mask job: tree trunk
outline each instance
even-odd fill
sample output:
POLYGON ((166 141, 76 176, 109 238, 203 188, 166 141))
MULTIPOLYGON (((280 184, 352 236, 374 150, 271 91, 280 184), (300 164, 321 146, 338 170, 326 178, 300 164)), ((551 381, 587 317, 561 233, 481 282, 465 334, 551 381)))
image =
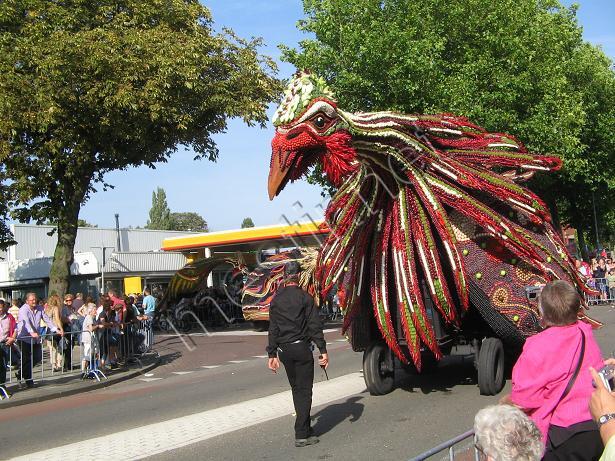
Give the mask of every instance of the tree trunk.
POLYGON ((56 294, 62 297, 68 292, 71 277, 70 268, 74 259, 74 249, 77 233, 79 212, 88 189, 91 177, 85 174, 80 180, 70 184, 64 191, 64 205, 58 209, 57 226, 58 241, 55 250, 49 278, 49 294, 56 294))
POLYGON ((72 265, 74 257, 74 249, 78 227, 77 224, 80 207, 78 203, 60 211, 58 218, 57 230, 58 240, 55 250, 52 264, 50 272, 49 289, 49 294, 56 294, 62 297, 68 292, 70 281, 70 266, 72 265))

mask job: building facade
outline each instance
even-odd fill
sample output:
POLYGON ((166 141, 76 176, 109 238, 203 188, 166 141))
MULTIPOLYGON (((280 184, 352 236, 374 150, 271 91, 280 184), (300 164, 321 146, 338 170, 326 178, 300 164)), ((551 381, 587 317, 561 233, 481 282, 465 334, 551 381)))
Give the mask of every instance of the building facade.
MULTIPOLYGON (((97 297, 104 283, 105 289, 112 287, 121 292, 125 292, 124 279, 131 278, 131 288, 136 288, 139 277, 142 281, 141 287, 151 284, 166 284, 172 275, 186 263, 186 258, 180 253, 161 252, 161 242, 165 239, 188 234, 183 232, 141 229, 111 229, 88 227, 79 227, 74 250, 74 262, 71 268, 71 282, 69 290, 73 292, 80 292, 97 297)), ((49 273, 57 240, 54 226, 44 226, 24 224, 12 224, 11 229, 17 243, 7 249, 4 260, 0 261, 0 296, 6 299, 21 298, 28 292, 34 292, 43 297, 48 297, 49 273)))

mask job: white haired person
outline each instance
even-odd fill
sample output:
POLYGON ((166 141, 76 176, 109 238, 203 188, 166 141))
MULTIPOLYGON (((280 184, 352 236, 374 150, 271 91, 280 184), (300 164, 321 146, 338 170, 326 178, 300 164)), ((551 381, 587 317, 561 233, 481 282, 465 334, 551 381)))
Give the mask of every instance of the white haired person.
POLYGON ((489 406, 481 410, 476 414, 474 423, 475 439, 475 447, 478 452, 480 461, 539 461, 543 453, 543 445, 541 439, 541 433, 535 424, 523 411, 511 405, 501 404, 489 406))
POLYGON ((81 340, 82 348, 82 368, 83 376, 85 377, 91 367, 91 362, 96 359, 96 357, 98 350, 98 342, 97 337, 93 332, 99 327, 95 319, 97 307, 94 303, 88 303, 85 307, 85 315, 82 328, 81 340))

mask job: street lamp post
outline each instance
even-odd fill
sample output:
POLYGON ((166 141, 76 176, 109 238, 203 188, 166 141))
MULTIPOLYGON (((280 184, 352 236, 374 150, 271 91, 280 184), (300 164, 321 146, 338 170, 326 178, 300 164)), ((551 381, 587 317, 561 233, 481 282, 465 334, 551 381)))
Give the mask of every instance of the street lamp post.
POLYGON ((101 242, 101 246, 93 246, 89 248, 97 249, 101 249, 102 251, 101 277, 101 283, 100 294, 104 293, 105 286, 104 283, 104 268, 106 260, 106 249, 110 248, 113 249, 116 247, 112 246, 106 246, 102 243, 101 242))

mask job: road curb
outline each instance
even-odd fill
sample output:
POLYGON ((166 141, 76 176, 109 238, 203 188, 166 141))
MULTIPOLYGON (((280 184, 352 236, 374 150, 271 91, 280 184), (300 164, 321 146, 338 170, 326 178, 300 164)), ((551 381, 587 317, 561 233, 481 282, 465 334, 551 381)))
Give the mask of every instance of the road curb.
POLYGON ((156 355, 155 360, 150 364, 142 368, 136 369, 123 375, 114 377, 82 387, 76 387, 72 389, 58 390, 47 394, 19 399, 11 399, 0 401, 0 409, 15 407, 54 399, 83 393, 107 387, 136 377, 145 374, 158 366, 161 362, 160 356, 156 355))

